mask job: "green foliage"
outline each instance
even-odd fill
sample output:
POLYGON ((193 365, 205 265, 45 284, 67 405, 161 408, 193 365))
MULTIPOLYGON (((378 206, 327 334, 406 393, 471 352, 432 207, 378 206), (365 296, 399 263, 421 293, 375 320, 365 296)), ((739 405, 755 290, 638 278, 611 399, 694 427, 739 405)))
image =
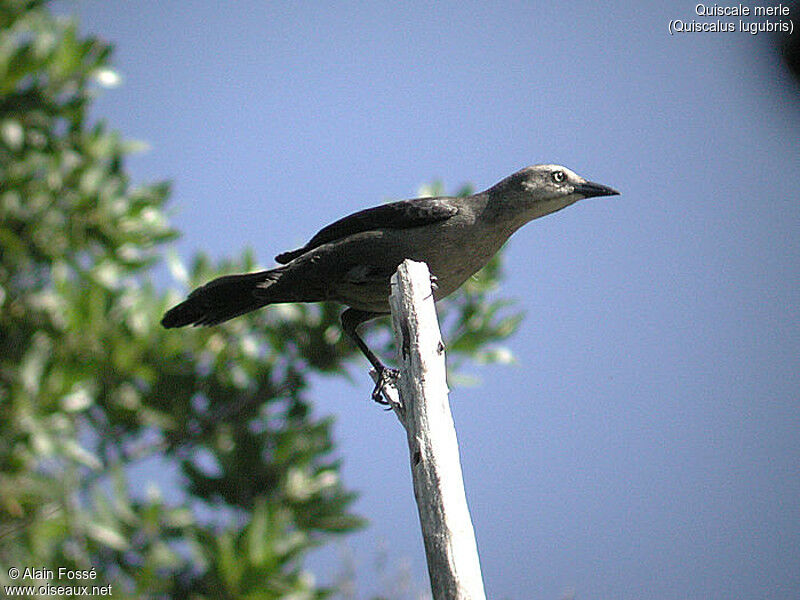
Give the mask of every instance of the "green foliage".
MULTIPOLYGON (((331 438, 332 420, 315 417, 306 393, 309 372, 341 373, 356 351, 337 326, 340 308, 329 304, 270 307, 215 328, 166 331, 159 326, 160 315, 184 293, 163 293, 152 283, 151 266, 165 253, 165 244, 177 236, 162 212, 170 190, 165 183, 133 186, 123 166, 133 146, 103 124, 86 122, 92 95, 114 75, 108 65, 111 47, 97 38, 80 36, 74 21, 54 19, 39 1, 0 0, 0 567, 0 584, 9 584, 8 567, 96 569, 99 584, 113 583, 115 597, 270 598, 321 598, 327 594, 302 567, 304 555, 313 547, 363 524, 350 510, 355 495, 343 487, 331 438), (163 492, 154 486, 142 491, 130 482, 131 468, 144 461, 154 470, 180 473, 163 492)), ((508 357, 491 344, 511 334, 518 320, 501 302, 488 300, 501 274, 498 258, 443 307, 453 365, 470 356, 487 361, 508 357)), ((215 265, 198 255, 187 270, 174 255, 169 266, 191 288, 223 273, 256 269, 247 252, 240 259, 215 265)))
MULTIPOLYGON (((120 593, 207 597, 321 596, 301 566, 302 555, 328 535, 352 530, 362 522, 348 511, 354 497, 339 481, 339 464, 331 458, 330 420, 314 418, 305 396, 307 363, 319 362, 334 369, 336 358, 314 355, 315 338, 283 354, 281 334, 243 319, 229 327, 176 335, 157 325, 170 300, 152 286, 149 269, 175 234, 162 214, 169 187, 163 184, 134 187, 122 167, 130 146, 102 124, 89 126, 85 118, 98 75, 107 74, 110 46, 95 38, 79 38, 74 22, 58 21, 33 3, 4 2, 0 52, 0 303, 0 561, 5 565, 94 569, 120 593), (157 491, 143 495, 127 482, 130 465, 145 459, 179 466, 187 482, 182 497, 163 501, 157 491)), ((196 283, 218 272, 200 259, 191 273, 196 283)), ((246 259, 220 268, 251 268, 246 259)))

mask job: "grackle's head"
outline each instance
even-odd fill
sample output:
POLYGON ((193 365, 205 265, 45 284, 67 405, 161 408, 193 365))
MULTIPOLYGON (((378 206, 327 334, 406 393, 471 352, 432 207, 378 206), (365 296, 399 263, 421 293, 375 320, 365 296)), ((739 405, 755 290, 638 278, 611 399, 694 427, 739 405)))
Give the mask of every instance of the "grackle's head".
POLYGON ((508 179, 519 177, 518 182, 522 189, 546 199, 553 199, 566 196, 577 195, 583 198, 602 196, 619 195, 618 191, 610 187, 587 180, 568 168, 558 165, 547 164, 527 167, 516 173, 508 179))
POLYGON ((587 180, 573 171, 563 166, 550 164, 541 164, 527 167, 511 175, 486 191, 498 204, 503 205, 503 212, 514 211, 518 213, 521 220, 526 221, 549 214, 583 199, 591 197, 618 195, 618 191, 610 187, 587 180))

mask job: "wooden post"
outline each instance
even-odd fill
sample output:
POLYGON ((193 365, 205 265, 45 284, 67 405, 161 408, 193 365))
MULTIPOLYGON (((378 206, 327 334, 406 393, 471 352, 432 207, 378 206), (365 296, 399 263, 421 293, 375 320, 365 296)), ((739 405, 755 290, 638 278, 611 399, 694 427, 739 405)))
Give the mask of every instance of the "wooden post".
POLYGON ((465 496, 456 435, 449 404, 444 351, 431 289, 429 270, 426 264, 405 260, 392 278, 392 293, 390 301, 401 369, 397 390, 387 389, 386 396, 407 432, 415 499, 417 503, 434 600, 483 600, 485 596, 476 542, 465 496))

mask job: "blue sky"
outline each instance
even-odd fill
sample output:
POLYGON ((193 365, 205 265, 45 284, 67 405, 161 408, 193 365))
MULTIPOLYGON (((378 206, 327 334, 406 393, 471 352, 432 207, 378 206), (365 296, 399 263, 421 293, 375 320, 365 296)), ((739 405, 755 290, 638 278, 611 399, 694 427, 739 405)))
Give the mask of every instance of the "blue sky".
MULTIPOLYGON (((172 221, 184 234, 176 249, 184 258, 201 249, 220 259, 250 246, 265 266, 277 252, 303 244, 317 229, 343 215, 391 199, 412 197, 421 184, 440 178, 449 191, 469 182, 481 190, 529 163, 560 163, 623 192, 620 197, 590 200, 526 226, 507 244, 504 296, 514 298, 528 315, 510 344, 518 365, 474 368, 482 384, 451 391, 466 484, 488 593, 493 598, 555 598, 572 589, 577 598, 800 598, 800 318, 800 102, 764 36, 741 33, 667 33, 670 19, 699 20, 692 2, 560 3, 322 3, 61 1, 55 8, 79 14, 84 29, 113 41, 123 85, 102 95, 94 111, 130 137, 148 142, 151 149, 130 162, 137 181, 173 180, 172 221)), ((354 382, 319 378, 313 390, 318 413, 337 415, 336 435, 347 484, 363 493, 356 509, 372 520, 371 528, 347 541, 357 560, 361 596, 383 587, 372 565, 383 547, 394 570, 407 563, 416 586, 424 589, 427 579, 402 430, 392 415, 368 403, 367 363, 354 382)), ((334 576, 342 560, 335 548, 318 553, 309 564, 324 582, 334 576)))

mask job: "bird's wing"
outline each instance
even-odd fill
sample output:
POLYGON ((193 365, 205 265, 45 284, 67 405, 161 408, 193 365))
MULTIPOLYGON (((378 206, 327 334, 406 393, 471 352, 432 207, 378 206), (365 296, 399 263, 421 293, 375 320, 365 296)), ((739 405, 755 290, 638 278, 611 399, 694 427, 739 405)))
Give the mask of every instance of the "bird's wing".
POLYGON ((402 229, 422 226, 442 221, 450 218, 458 213, 457 199, 440 197, 398 201, 360 211, 345 217, 320 230, 306 245, 298 249, 280 254, 274 258, 279 264, 285 264, 307 252, 324 244, 358 233, 379 229, 402 229))

